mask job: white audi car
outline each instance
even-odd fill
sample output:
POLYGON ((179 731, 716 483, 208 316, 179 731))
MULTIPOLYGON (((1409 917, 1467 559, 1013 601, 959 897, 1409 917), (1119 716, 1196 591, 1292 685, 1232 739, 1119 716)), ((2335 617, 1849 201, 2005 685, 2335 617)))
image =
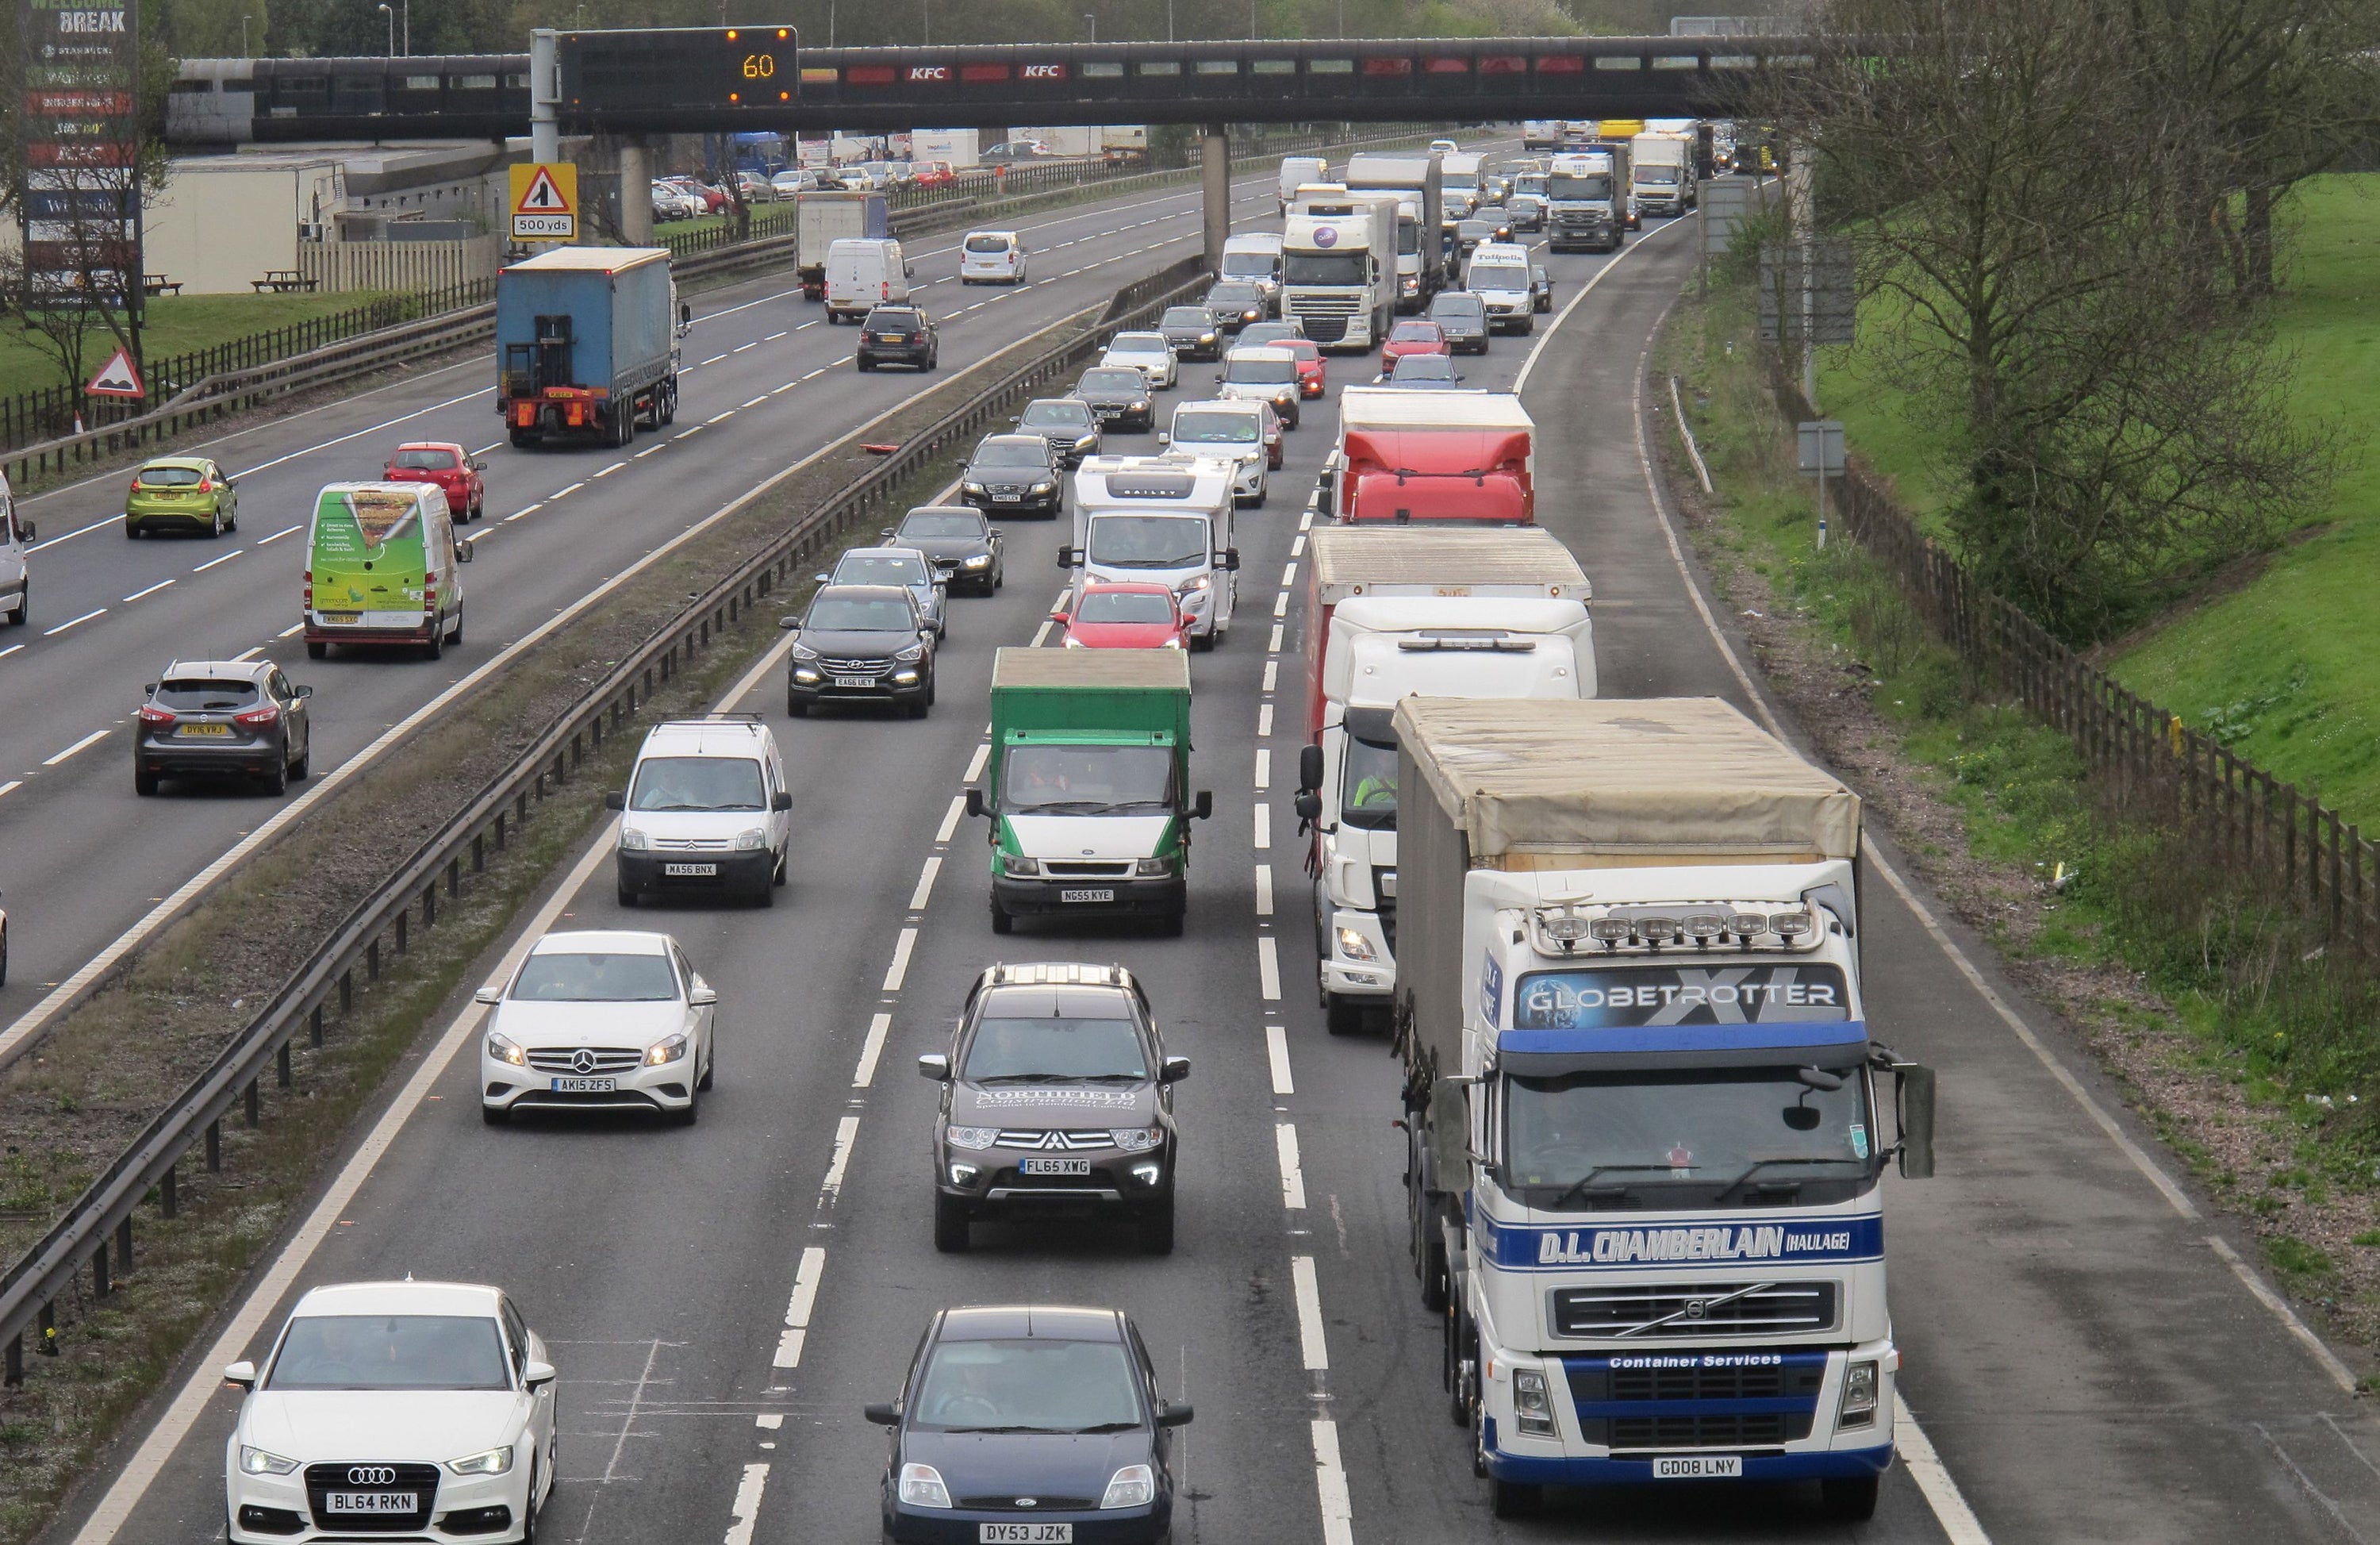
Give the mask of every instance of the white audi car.
POLYGON ((329 1285, 311 1290, 298 1302, 261 1367, 244 1360, 224 1369, 226 1380, 248 1390, 225 1455, 227 1537, 236 1545, 385 1537, 431 1540, 525 1541, 552 1484, 555 1431, 554 1369, 516 1305, 498 1288, 475 1284, 406 1281, 329 1285))
POLYGON ((1111 341, 1099 363, 1101 368, 1132 366, 1140 370, 1153 390, 1172 389, 1178 382, 1178 365, 1173 351, 1160 332, 1126 332, 1117 334, 1111 341))
POLYGON ((501 1125, 523 1109, 661 1111, 689 1125, 698 1118, 700 1093, 712 1084, 716 992, 694 969, 679 944, 667 933, 635 931, 580 931, 552 932, 539 941, 508 983, 491 983, 479 991, 478 1001, 492 1005, 481 1039, 482 1115, 490 1125, 501 1125))

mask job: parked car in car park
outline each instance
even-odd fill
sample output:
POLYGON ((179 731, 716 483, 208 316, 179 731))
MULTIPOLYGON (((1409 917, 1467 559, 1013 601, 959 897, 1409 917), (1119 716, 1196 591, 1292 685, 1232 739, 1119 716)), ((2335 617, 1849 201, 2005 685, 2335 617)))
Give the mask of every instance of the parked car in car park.
POLYGON ((990 595, 1004 584, 1004 537, 1000 528, 978 509, 963 505, 923 505, 909 509, 896 527, 883 530, 889 545, 911 548, 922 554, 954 592, 963 585, 973 594, 990 595))
POLYGON ((682 946, 668 933, 622 931, 567 931, 549 933, 538 941, 510 977, 480 987, 476 1000, 491 1009, 481 1027, 480 1064, 483 1121, 499 1126, 522 1111, 658 1113, 692 1125, 715 1074, 717 992, 695 969, 682 946))
POLYGON ((306 777, 310 759, 310 687, 292 685, 272 660, 175 662, 144 690, 144 700, 135 714, 134 789, 140 796, 155 796, 165 778, 237 776, 259 781, 268 793, 282 794, 290 779, 306 777))
POLYGON ((785 883, 792 825, 790 787, 773 735, 757 714, 723 713, 654 724, 640 746, 625 788, 607 795, 608 806, 621 812, 616 848, 616 897, 623 906, 634 906, 648 894, 728 893, 760 906, 773 905, 774 889, 785 883))
POLYGON ((1062 469, 1048 439, 1038 432, 985 435, 961 470, 960 490, 964 503, 998 514, 1034 515, 1055 517, 1063 507, 1062 469))
POLYGON ((780 626, 795 633, 788 662, 788 713, 800 718, 822 702, 888 705, 904 709, 911 718, 925 718, 935 699, 935 637, 908 588, 896 586, 827 587, 816 592, 805 615, 782 617, 780 626))
POLYGON ((201 456, 159 456, 143 463, 134 473, 126 496, 124 517, 126 537, 134 538, 162 530, 187 530, 215 538, 237 528, 237 492, 235 481, 213 459, 201 456))
POLYGON ((700 198, 671 182, 656 179, 651 182, 651 207, 654 219, 659 222, 698 218, 707 212, 704 202, 700 198))
POLYGON ((1022 432, 1043 434, 1064 467, 1071 468, 1100 452, 1103 441, 1099 420, 1089 404, 1077 397, 1035 399, 1012 422, 1022 432))
POLYGON ((449 509, 457 524, 480 519, 484 514, 484 463, 472 456, 458 442, 413 442, 399 445, 389 456, 382 480, 390 482, 422 481, 436 483, 445 494, 449 509))

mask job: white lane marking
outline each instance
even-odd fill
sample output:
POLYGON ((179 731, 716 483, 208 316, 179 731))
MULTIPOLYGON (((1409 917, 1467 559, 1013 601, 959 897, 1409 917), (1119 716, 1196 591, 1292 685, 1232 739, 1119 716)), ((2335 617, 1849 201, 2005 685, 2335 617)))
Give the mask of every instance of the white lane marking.
POLYGON ((759 405, 766 401, 768 394, 764 393, 739 405, 739 408, 749 408, 759 405))
POLYGON ((609 465, 596 472, 589 481, 605 477, 629 465, 627 458, 609 465))
MULTIPOLYGON (((1269 748, 1260 748, 1255 753, 1254 788, 1260 793, 1269 789, 1269 782, 1271 752, 1269 748)), ((1269 734, 1269 721, 1260 734, 1269 734)), ((1269 709, 1267 712, 1268 722, 1269 709)))
POLYGON ((756 1427, 769 1430, 777 1430, 782 1429, 783 1421, 783 1412, 762 1412, 756 1415, 756 1427))
POLYGON ((908 905, 908 911, 920 912, 926 908, 936 878, 943 859, 938 854, 926 859, 920 875, 908 905))
POLYGON ((1311 529, 1316 511, 1310 503, 1301 516, 1297 529, 1301 533, 1311 529))
POLYGON ((813 319, 798 325, 791 331, 796 332, 819 325, 821 319, 813 319))
POLYGON ((1270 693, 1277 689, 1279 660, 1269 659, 1265 663, 1261 691, 1270 693))
POLYGON ((103 607, 87 613, 69 621, 45 631, 43 637, 53 637, 62 634, 81 624, 105 614, 107 608, 103 607))
POLYGON ((1044 618, 1037 628, 1030 641, 1029 648, 1042 648, 1054 624, 1053 619, 1044 618))
POLYGON ((1270 935, 1264 935, 1257 940, 1261 997, 1268 1002, 1279 1001, 1281 997, 1281 984, 1276 943, 1270 935))
POLYGON ((306 625, 302 620, 301 622, 283 630, 275 636, 279 639, 287 639, 302 632, 306 625))
POLYGON ((744 352, 757 347, 760 340, 754 340, 744 345, 738 346, 730 351, 731 354, 744 352))
POLYGON ((1318 1417, 1310 1423, 1324 1545, 1353 1545, 1352 1507, 1346 1477, 1342 1463, 1335 1422, 1318 1417))
POLYGON ((557 501, 581 489, 587 484, 583 479, 557 491, 549 496, 546 503, 557 501))
POLYGON ((11 780, 4 784, 0 784, 0 797, 4 797, 7 794, 23 785, 23 780, 11 780))
POLYGON ((1261 918, 1272 916, 1273 911, 1273 892, 1271 866, 1268 864, 1257 864, 1255 868, 1256 903, 1256 915, 1261 918))
POLYGON ((304 529, 302 524, 288 527, 260 539, 256 544, 260 547, 304 529))
POLYGON ((1269 849, 1270 845, 1270 813, 1269 806, 1259 802, 1254 807, 1252 845, 1258 850, 1269 849))
POLYGON ((45 768, 55 767, 107 737, 111 731, 106 728, 93 732, 44 760, 41 765, 45 768))
POLYGON ((871 1086, 891 1023, 891 1014, 880 1012, 872 1016, 852 1082, 854 1088, 866 1088, 871 1086))
POLYGON ((845 1115, 839 1122, 830 1163, 821 1185, 821 1198, 831 1202, 838 1198, 844 1176, 849 1156, 859 1127, 859 1118, 856 1115, 845 1115))
POLYGON ((1296 1308, 1304 1369, 1309 1371, 1325 1371, 1329 1367, 1326 1337, 1314 1259, 1306 1256, 1298 1256, 1292 1259, 1293 1294, 1296 1308))
POLYGON ((1297 570, 1297 565, 1293 560, 1285 564, 1281 586, 1284 590, 1293 588, 1297 570))
POLYGON ((195 574, 201 573, 243 555, 244 549, 237 549, 228 553, 198 566, 191 571, 195 574))
POLYGON ((778 1369, 791 1369, 798 1366, 827 1252, 820 1246, 804 1248, 785 1317, 784 1327, 771 1365, 778 1369))
POLYGON ((1269 701, 1260 705, 1257 735, 1260 738, 1268 738, 1272 732, 1273 706, 1269 701))
POLYGON ((1990 1539, 1896 1389, 1894 1399, 1894 1435, 1901 1461, 1935 1515, 1951 1545, 1990 1545, 1990 1539))
POLYGON ((0 649, 0 658, 5 658, 9 655, 21 651, 26 646, 21 643, 10 645, 0 649))
POLYGON ((1284 590, 1277 594, 1272 614, 1276 619, 1285 616, 1290 595, 1284 590))
POLYGON ((504 524, 517 520, 532 514, 544 507, 544 502, 540 501, 527 506, 503 518, 504 524))
POLYGON ((789 335, 787 330, 769 335, 761 342, 767 342, 777 341, 789 335))
POLYGON ((723 1538, 722 1545, 750 1545, 770 1468, 766 1461, 745 1465, 731 1512, 732 1522, 723 1538))
POLYGON ((1271 627, 1268 653, 1277 655, 1281 651, 1283 640, 1284 628, 1281 624, 1276 623, 1271 627))
POLYGON ((1533 345, 1510 390, 1515 396, 1522 393, 1543 352, 1572 313, 1598 284, 1630 255, 1644 249, 1648 241, 1675 229, 1684 228, 1693 223, 1678 221, 1626 247, 1605 262, 1582 284, 1577 292, 1533 345))
POLYGON ((1272 1091, 1276 1095, 1287 1096, 1295 1093, 1284 1026, 1268 1024, 1265 1028, 1272 1091))
POLYGON ((725 352, 700 360, 696 368, 722 361, 729 356, 725 352))
POLYGON ((157 583, 121 598, 123 604, 135 602, 177 583, 177 579, 170 578, 157 583))
MULTIPOLYGON (((986 767, 990 749, 990 743, 978 743, 974 752, 962 781, 965 784, 973 784, 980 778, 986 767)), ((950 839, 946 835, 937 839, 946 842, 950 839)), ((957 808, 964 809, 963 797, 957 808)))
POLYGON ((2206 1235, 2204 1241, 2265 1307, 2281 1320, 2292 1337, 2300 1342, 2341 1389, 2351 1393, 2356 1388, 2354 1375, 2269 1285, 2265 1283, 2228 1242, 2217 1235, 2206 1235))
POLYGON ((954 796, 935 837, 936 844, 946 845, 953 841, 958 822, 965 814, 964 796, 954 796))
POLYGON ((644 450, 635 453, 631 459, 641 459, 651 455, 656 454, 668 448, 669 442, 662 442, 648 447, 644 450))
POLYGON ((1306 541, 1306 535, 1302 528, 1298 534, 1294 536, 1291 551, 1292 558, 1299 557, 1303 555, 1306 541))
MULTIPOLYGON (((1276 1123, 1276 1147, 1281 1176, 1283 1207, 1301 1211, 1306 1205, 1300 1164, 1296 1130, 1293 1123, 1276 1123)), ((1309 1353, 1308 1368, 1316 1367, 1309 1353)), ((1301 1323, 1304 1317, 1301 1305, 1301 1323)))
POLYGON ((733 417, 739 410, 732 408, 705 420, 705 426, 714 425, 733 417))
POLYGON ((885 976, 881 991, 888 993, 896 992, 902 988, 918 932, 917 927, 905 927, 898 937, 891 964, 885 976))
POLYGON ((252 660, 262 653, 264 646, 258 645, 231 657, 234 661, 243 662, 252 660))

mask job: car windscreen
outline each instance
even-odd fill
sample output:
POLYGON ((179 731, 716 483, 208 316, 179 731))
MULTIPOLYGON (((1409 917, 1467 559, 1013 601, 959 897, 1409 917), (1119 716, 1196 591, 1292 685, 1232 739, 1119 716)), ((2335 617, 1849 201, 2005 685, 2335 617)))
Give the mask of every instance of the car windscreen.
POLYGON ((1254 306, 1262 303, 1262 292, 1252 285, 1244 283, 1218 284, 1211 288, 1208 298, 1210 304, 1254 306))
POLYGON ((264 1388, 293 1391, 421 1390, 505 1390, 511 1387, 510 1373, 496 1320, 487 1317, 414 1315, 303 1316, 292 1320, 273 1362, 264 1388))
POLYGON ((1028 407, 1020 417, 1019 427, 1026 429, 1057 429, 1082 430, 1090 427, 1093 420, 1087 406, 1076 401, 1057 400, 1038 402, 1028 407))
POLYGON ((162 681, 151 700, 158 707, 181 712, 241 709, 257 702, 260 691, 252 682, 178 679, 162 681))
POLYGON ((204 475, 200 469, 191 468, 164 466, 153 466, 141 468, 136 474, 136 481, 145 487, 192 487, 203 481, 204 475))
POLYGON ((899 600, 885 598, 829 597, 820 597, 813 602, 804 624, 806 630, 838 632, 914 632, 915 625, 912 610, 899 600))
POLYGON ((1205 331, 1208 323, 1208 315, 1202 308, 1183 306, 1167 308, 1160 320, 1160 326, 1166 328, 1180 328, 1205 331))
POLYGON ((1047 471, 1049 465, 1048 454, 1041 442, 1025 443, 990 443, 979 445, 970 464, 976 468, 998 468, 1047 471))
POLYGON ((1452 361, 1444 355, 1406 356, 1397 361, 1390 373, 1390 379, 1398 381, 1430 380, 1452 381, 1458 378, 1452 361))
POLYGON ((678 986, 668 958, 660 954, 544 951, 532 955, 524 964, 508 995, 514 1000, 542 1002, 658 1002, 676 999, 678 986))
POLYGON ((1093 624, 1170 625, 1173 620, 1172 604, 1166 596, 1148 592, 1113 592, 1097 591, 1082 596, 1075 614, 1077 623, 1093 624))
POLYGON ((966 237, 965 244, 965 250, 971 253, 985 254, 999 254, 1007 252, 1012 245, 1010 239, 1002 237, 984 235, 976 235, 966 237))
POLYGON ((1178 413, 1173 421, 1172 435, 1174 444, 1256 444, 1259 438, 1259 430, 1255 416, 1245 413, 1178 413))
POLYGON ((1451 321, 1475 324, 1484 314, 1482 303, 1475 296, 1452 294, 1442 296, 1432 303, 1431 319, 1435 322, 1451 321))
POLYGON ((1132 1429, 1143 1425, 1143 1411, 1124 1347, 1119 1343, 1032 1339, 944 1342, 933 1348, 906 1409, 911 1428, 944 1431, 1039 1432, 1075 1433, 1132 1429))
POLYGON ((455 470, 458 463, 454 452, 446 450, 416 448, 399 450, 393 459, 392 466, 401 468, 430 470, 455 470))
POLYGON ((1209 538, 1207 521, 1197 517, 1118 513, 1097 515, 1090 522, 1087 558, 1093 565, 1111 567, 1181 568, 1203 565, 1208 561, 1209 538))
POLYGON ((1087 371, 1081 380, 1078 390, 1087 395, 1111 396, 1121 395, 1138 396, 1147 392, 1147 380, 1136 371, 1117 368, 1087 371))
POLYGON ((1295 382, 1297 362, 1293 359, 1234 359, 1226 362, 1224 381, 1233 383, 1279 384, 1295 382))
POLYGON ((1610 198, 1611 179, 1608 174, 1575 174, 1557 173, 1548 176, 1548 196, 1554 201, 1605 201, 1610 198))
POLYGON ((1527 289, 1530 283, 1529 274, 1524 266, 1516 264, 1474 264, 1469 272, 1468 285, 1474 291, 1518 291, 1527 289))
POLYGON ((1349 825, 1367 830, 1392 831, 1396 827, 1398 749, 1393 740, 1383 744, 1349 735, 1344 743, 1341 803, 1342 818, 1349 825))
POLYGON ((652 756, 639 760, 626 807, 634 811, 735 811, 765 809, 767 803, 760 763, 754 758, 729 756, 710 757, 652 756))
POLYGON ((900 554, 850 554, 842 559, 832 576, 832 582, 838 584, 868 584, 918 586, 929 583, 929 570, 922 557, 904 553, 900 554))
POLYGON ((1288 252, 1283 257, 1283 283, 1289 286, 1354 286, 1367 283, 1367 254, 1360 251, 1344 253, 1288 252))
POLYGON ((1237 341, 1240 347, 1274 347, 1296 339, 1298 335, 1294 325, 1283 322, 1262 322, 1249 325, 1244 329, 1237 341))
POLYGON ((1146 1079, 1148 1076, 1146 1055, 1135 1026, 1129 1018, 987 1017, 980 1020, 970 1040, 960 1077, 972 1083, 1061 1079, 1146 1079))
POLYGON ((1391 331, 1389 341, 1398 343, 1433 344, 1443 341, 1441 332, 1434 322, 1408 322, 1397 324, 1391 331))
POLYGON ((1863 1178, 1877 1152, 1864 1080, 1855 1069, 1831 1073, 1812 1069, 1815 1084, 1791 1066, 1758 1068, 1654 1070, 1510 1078, 1504 1093, 1505 1130, 1501 1164, 1507 1187, 1561 1193, 1589 1186, 1697 1192, 1709 1200, 1740 1177, 1769 1185, 1863 1178))
POLYGON ((1012 748, 1002 760, 1001 808, 1011 814, 1161 814, 1172 809, 1174 755, 1169 748, 1140 746, 1026 746, 1012 748))
POLYGON ((1151 333, 1120 334, 1111 340, 1109 347, 1111 351, 1132 354, 1162 354, 1171 352, 1161 335, 1151 333))
POLYGON ((911 514, 904 519, 897 529, 901 537, 916 539, 953 538, 978 538, 984 533, 980 518, 964 514, 911 514))

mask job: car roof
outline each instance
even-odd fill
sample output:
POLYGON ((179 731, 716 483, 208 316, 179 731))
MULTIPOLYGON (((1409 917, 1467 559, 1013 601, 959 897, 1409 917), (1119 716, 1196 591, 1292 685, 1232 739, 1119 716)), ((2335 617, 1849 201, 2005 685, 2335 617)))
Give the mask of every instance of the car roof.
POLYGON ((822 586, 813 594, 813 602, 825 598, 865 600, 897 600, 915 604, 914 593, 905 586, 845 583, 822 586))
POLYGON ((1067 1341, 1121 1343, 1123 1339, 1122 1312, 1114 1309, 1049 1306, 970 1306, 943 1309, 935 1337, 939 1341, 1038 1339, 1067 1341))
POLYGON ((1150 330, 1135 330, 1117 333, 1111 338, 1109 347, 1122 347, 1128 339, 1148 346, 1163 347, 1162 335, 1150 330))
POLYGON ((465 450, 457 441, 406 441, 395 448, 395 452, 427 449, 450 451, 461 453, 465 450))
POLYGON ((977 452, 997 445, 1032 446, 1046 453, 1048 443, 1044 436, 1024 433, 1001 433, 985 435, 976 448, 977 452))
POLYGON ((178 678, 199 678, 261 680, 275 666, 275 663, 268 660, 236 661, 180 660, 170 661, 159 678, 160 682, 178 678))
POLYGON ((1080 398, 1069 395, 1031 399, 1020 412, 1020 417, 1035 408, 1052 406, 1068 407, 1088 413, 1088 407, 1080 398))
POLYGON ((1269 345, 1251 347, 1231 349, 1227 356, 1227 360, 1248 359, 1261 361, 1282 360, 1294 361, 1296 356, 1286 348, 1269 345))
POLYGON ((978 237, 993 237, 1014 241, 1018 240, 1018 233, 1012 229, 975 229, 967 232, 965 239, 972 239, 978 237))
POLYGON ((722 715, 691 720, 668 721, 652 725, 639 751, 639 757, 662 752, 673 755, 716 756, 746 756, 757 754, 761 746, 773 740, 766 724, 756 715, 722 715))
POLYGON ((915 549, 889 544, 880 544, 848 549, 837 559, 837 568, 844 562, 856 557, 872 559, 897 558, 905 566, 923 565, 924 559, 915 549))
POLYGON ((933 504, 909 507, 902 517, 905 521, 910 517, 923 514, 941 516, 965 516, 980 522, 988 522, 988 517, 980 511, 971 506, 933 504))
POLYGON ((618 930, 584 930, 551 931, 534 943, 530 954, 601 954, 667 955, 672 943, 671 936, 656 931, 618 930))
MULTIPOLYGON (((1245 398, 1225 398, 1221 399, 1205 399, 1177 403, 1174 410, 1176 414, 1192 410, 1222 412, 1251 417, 1260 417, 1269 407, 1269 403, 1245 398)), ((1260 351, 1249 350, 1253 354, 1260 351)))
POLYGON ((499 1311, 501 1290, 487 1284, 407 1280, 327 1284, 310 1290, 291 1311, 291 1317, 406 1315, 468 1317, 495 1317, 499 1311))
POLYGON ((1171 595, 1174 593, 1172 587, 1161 583, 1147 581, 1101 580, 1086 583, 1078 593, 1084 596, 1097 593, 1151 594, 1171 595))

